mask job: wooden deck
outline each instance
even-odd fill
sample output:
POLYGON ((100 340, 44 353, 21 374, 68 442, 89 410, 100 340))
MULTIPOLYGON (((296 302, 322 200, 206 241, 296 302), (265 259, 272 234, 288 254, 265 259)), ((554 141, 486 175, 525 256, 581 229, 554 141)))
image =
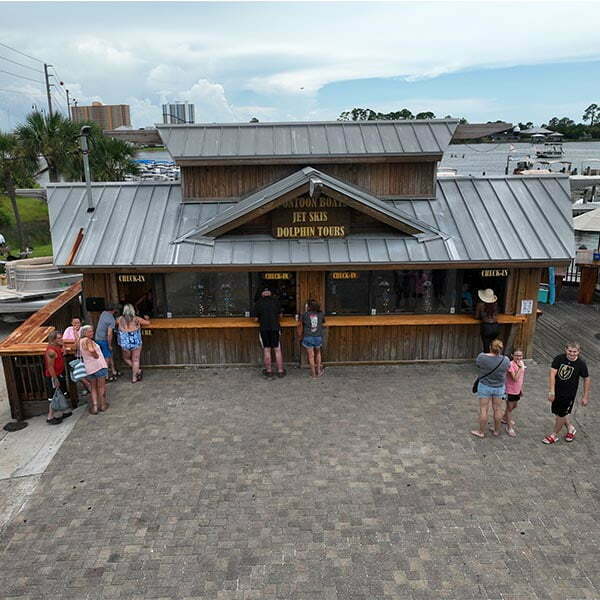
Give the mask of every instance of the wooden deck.
POLYGON ((534 343, 533 359, 540 364, 549 364, 554 357, 561 352, 568 341, 576 341, 581 344, 585 358, 589 362, 600 362, 600 300, 597 294, 593 303, 587 306, 576 302, 577 288, 566 287, 562 290, 559 302, 554 305, 539 304, 544 312, 537 322, 534 343))

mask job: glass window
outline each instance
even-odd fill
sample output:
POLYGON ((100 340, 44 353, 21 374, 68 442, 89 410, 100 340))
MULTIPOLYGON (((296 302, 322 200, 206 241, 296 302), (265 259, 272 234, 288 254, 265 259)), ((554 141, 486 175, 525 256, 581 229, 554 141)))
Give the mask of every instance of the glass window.
POLYGON ((457 289, 460 289, 460 312, 467 313, 473 313, 478 300, 477 290, 491 288, 498 298, 498 309, 500 313, 505 311, 506 287, 509 273, 509 269, 483 269, 474 269, 457 271, 457 289))
POLYGON ((289 272, 255 272, 251 273, 251 285, 252 297, 254 304, 259 298, 261 293, 265 288, 269 288, 274 296, 278 298, 283 315, 293 315, 297 312, 296 307, 296 281, 295 272, 291 271, 289 272))
POLYGON ((173 317, 185 317, 244 316, 246 312, 250 311, 249 273, 239 272, 181 272, 165 274, 165 284, 167 304, 167 311, 171 313, 173 317))
POLYGON ((326 297, 326 309, 328 314, 369 314, 370 310, 369 295, 369 290, 370 272, 366 271, 358 271, 354 272, 346 271, 340 272, 331 272, 327 274, 326 297))

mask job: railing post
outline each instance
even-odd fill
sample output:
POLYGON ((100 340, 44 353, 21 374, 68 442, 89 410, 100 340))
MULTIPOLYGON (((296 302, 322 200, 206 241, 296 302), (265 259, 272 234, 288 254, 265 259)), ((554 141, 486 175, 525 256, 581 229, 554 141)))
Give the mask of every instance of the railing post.
POLYGON ((12 418, 18 421, 23 421, 23 412, 21 402, 18 391, 15 376, 15 372, 12 357, 3 355, 2 360, 7 392, 12 418))

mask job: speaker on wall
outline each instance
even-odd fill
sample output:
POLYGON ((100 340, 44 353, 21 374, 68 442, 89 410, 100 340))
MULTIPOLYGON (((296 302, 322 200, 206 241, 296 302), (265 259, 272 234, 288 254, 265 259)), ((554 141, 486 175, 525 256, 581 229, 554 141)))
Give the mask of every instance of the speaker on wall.
POLYGON ((101 297, 86 297, 86 310, 93 312, 99 312, 105 310, 105 298, 101 297))

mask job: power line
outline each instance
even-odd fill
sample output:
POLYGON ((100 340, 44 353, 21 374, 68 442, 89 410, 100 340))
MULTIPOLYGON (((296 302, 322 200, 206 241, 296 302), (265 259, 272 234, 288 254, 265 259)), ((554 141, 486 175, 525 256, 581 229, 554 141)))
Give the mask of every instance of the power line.
POLYGON ((5 73, 7 74, 18 78, 27 80, 32 81, 36 83, 43 83, 38 80, 9 72, 5 70, 0 69, 0 73, 5 73))
POLYGON ((14 60, 1 56, 0 55, 0 60, 4 60, 6 61, 33 71, 37 73, 43 74, 43 72, 42 71, 29 66, 14 60))
POLYGON ((0 41, 0 46, 2 46, 11 50, 17 53, 30 59, 34 60, 43 64, 44 61, 20 51, 8 45, 1 42, 0 41))

